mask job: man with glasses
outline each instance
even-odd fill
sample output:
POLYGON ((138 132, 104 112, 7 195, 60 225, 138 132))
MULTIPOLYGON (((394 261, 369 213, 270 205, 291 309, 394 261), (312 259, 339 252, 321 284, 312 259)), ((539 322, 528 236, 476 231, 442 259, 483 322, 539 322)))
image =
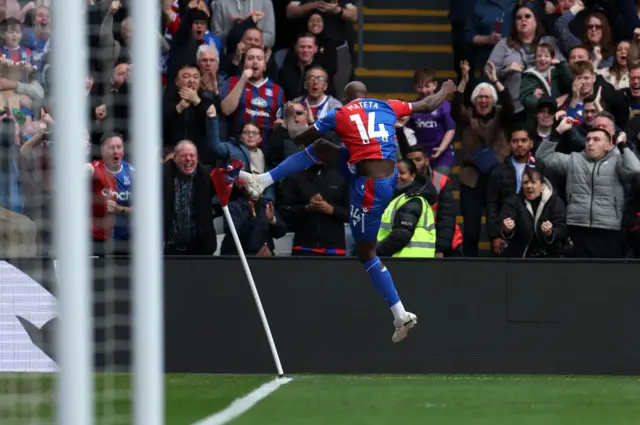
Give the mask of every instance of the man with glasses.
POLYGON ((327 72, 320 66, 313 66, 307 70, 304 81, 304 86, 305 94, 293 100, 298 102, 306 108, 307 112, 308 125, 312 124, 317 120, 323 118, 326 114, 334 109, 342 106, 341 102, 333 96, 327 94, 328 84, 329 80, 327 72))

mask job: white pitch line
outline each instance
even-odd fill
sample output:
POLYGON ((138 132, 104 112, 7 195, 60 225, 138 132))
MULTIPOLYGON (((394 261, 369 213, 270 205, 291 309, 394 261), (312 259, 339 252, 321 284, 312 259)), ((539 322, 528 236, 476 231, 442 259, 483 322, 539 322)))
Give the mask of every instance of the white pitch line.
POLYGON ((291 381, 293 378, 285 377, 275 379, 262 385, 243 397, 235 400, 227 407, 223 410, 218 412, 195 423, 192 425, 223 425, 228 423, 245 413, 263 399, 275 391, 281 386, 291 381))

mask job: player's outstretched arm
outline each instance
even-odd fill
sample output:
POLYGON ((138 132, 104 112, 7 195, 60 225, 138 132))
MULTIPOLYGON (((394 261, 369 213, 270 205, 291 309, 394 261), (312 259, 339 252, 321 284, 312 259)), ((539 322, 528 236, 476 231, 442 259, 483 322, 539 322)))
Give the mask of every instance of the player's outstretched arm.
POLYGON ((417 113, 430 113, 434 111, 438 106, 440 106, 445 99, 456 91, 456 87, 455 83, 451 80, 447 80, 441 87, 439 91, 418 101, 411 103, 412 108, 412 112, 417 113))
POLYGON ((308 126, 304 123, 297 124, 294 117, 286 117, 286 123, 290 138, 297 144, 303 144, 307 145, 312 143, 316 140, 322 136, 314 126, 308 126))

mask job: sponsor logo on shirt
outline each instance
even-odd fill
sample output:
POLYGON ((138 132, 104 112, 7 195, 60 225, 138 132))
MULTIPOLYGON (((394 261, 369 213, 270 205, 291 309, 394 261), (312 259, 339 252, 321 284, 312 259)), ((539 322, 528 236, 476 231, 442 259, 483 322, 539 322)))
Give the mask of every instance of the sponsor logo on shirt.
POLYGON ((258 97, 254 98, 253 98, 251 102, 252 106, 253 106, 257 108, 266 108, 267 106, 267 102, 265 99, 258 97))
POLYGON ((251 116, 254 117, 258 117, 256 116, 270 118, 270 114, 268 112, 264 111, 258 111, 250 109, 247 108, 245 111, 246 114, 251 116))
POLYGON ((438 123, 437 121, 427 120, 416 120, 415 122, 416 128, 423 129, 425 129, 438 128, 438 123))
POLYGON ((126 202, 130 200, 131 196, 131 192, 127 190, 128 191, 116 192, 109 188, 105 188, 103 189, 102 189, 101 193, 105 198, 109 198, 116 199, 119 201, 126 202))

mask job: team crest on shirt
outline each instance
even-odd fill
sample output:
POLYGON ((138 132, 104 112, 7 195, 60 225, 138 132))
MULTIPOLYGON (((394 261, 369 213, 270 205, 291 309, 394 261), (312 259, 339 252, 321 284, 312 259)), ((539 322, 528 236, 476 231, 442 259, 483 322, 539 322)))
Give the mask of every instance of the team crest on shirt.
POLYGON ((125 185, 129 185, 131 184, 130 179, 131 178, 127 175, 125 175, 123 179, 124 186, 125 185))
POLYGON ((253 98, 251 102, 252 106, 253 106, 257 108, 266 108, 267 106, 267 102, 265 99, 258 97, 254 98, 253 98))
POLYGON ((266 88, 265 91, 267 97, 271 97, 273 96, 273 92, 272 89, 268 88, 266 88))

